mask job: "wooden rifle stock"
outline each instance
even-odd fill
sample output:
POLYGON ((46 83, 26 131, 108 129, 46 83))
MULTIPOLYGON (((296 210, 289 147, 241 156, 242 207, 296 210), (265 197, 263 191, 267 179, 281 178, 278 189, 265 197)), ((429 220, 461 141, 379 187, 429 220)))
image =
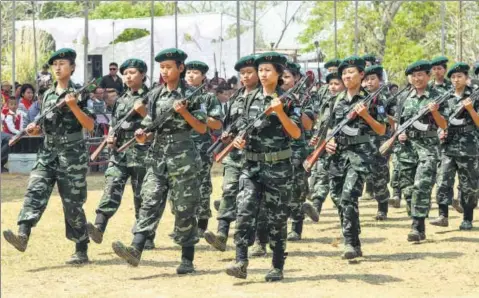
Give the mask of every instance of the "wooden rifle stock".
POLYGON ((310 173, 311 169, 316 162, 318 160, 322 153, 325 149, 326 145, 326 141, 324 141, 319 145, 321 146, 316 147, 314 151, 309 155, 303 163, 303 166, 306 171, 310 173))
POLYGON ((106 136, 102 142, 99 145, 96 149, 92 154, 90 157, 91 162, 92 161, 95 161, 99 155, 103 150, 106 147, 107 143, 107 137, 109 136, 106 136))

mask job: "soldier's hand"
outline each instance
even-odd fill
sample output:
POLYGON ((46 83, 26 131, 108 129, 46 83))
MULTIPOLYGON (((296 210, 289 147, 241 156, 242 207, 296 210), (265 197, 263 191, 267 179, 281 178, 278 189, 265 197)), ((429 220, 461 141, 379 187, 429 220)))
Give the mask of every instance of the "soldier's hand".
POLYGON ((73 108, 71 107, 77 106, 77 100, 75 96, 71 93, 70 93, 66 95, 65 99, 65 103, 66 103, 68 107, 73 108))
POLYGON ((436 103, 430 103, 429 102, 428 107, 431 113, 432 112, 437 112, 439 108, 439 105, 436 103))
POLYGON ((145 117, 147 113, 146 106, 140 102, 136 102, 134 106, 134 109, 137 114, 143 116, 141 117, 145 117))
POLYGON ((31 123, 27 125, 26 129, 26 133, 30 136, 36 136, 40 134, 41 130, 40 126, 35 124, 36 123, 31 123))
POLYGON ((309 145, 312 146, 316 146, 319 140, 319 137, 315 136, 311 138, 309 145))
POLYGON ((330 140, 326 145, 326 152, 328 152, 330 154, 334 154, 336 153, 337 145, 334 140, 330 140))
POLYGON ((468 98, 464 100, 463 103, 465 109, 469 111, 473 108, 472 101, 470 98, 468 98))
POLYGON ((366 107, 363 103, 359 103, 355 105, 354 110, 356 113, 358 115, 363 118, 367 116, 368 114, 368 112, 366 107))
POLYGON ((447 138, 448 134, 447 131, 443 130, 441 130, 439 134, 439 138, 442 142, 443 141, 447 138))
POLYGON ((406 142, 408 138, 407 137, 406 133, 402 133, 398 136, 398 140, 402 143, 406 142))
POLYGON ((273 112, 279 113, 284 112, 283 107, 283 102, 278 98, 274 98, 270 103, 272 111, 273 112))
POLYGON ((221 141, 224 143, 228 143, 232 140, 230 139, 234 136, 232 134, 227 132, 223 132, 220 137, 221 141))
POLYGON ((187 107, 187 101, 184 105, 183 102, 180 100, 178 100, 173 103, 173 107, 176 113, 182 114, 186 111, 187 107))
POLYGON ((112 149, 116 147, 117 138, 116 137, 112 135, 108 135, 106 140, 107 144, 108 147, 112 149))
POLYGON ((240 150, 244 149, 244 148, 246 144, 246 140, 241 137, 239 137, 239 136, 235 138, 233 142, 234 147, 240 150))
POLYGON ((135 138, 138 143, 143 144, 146 142, 147 138, 146 134, 143 129, 140 128, 135 131, 135 138))

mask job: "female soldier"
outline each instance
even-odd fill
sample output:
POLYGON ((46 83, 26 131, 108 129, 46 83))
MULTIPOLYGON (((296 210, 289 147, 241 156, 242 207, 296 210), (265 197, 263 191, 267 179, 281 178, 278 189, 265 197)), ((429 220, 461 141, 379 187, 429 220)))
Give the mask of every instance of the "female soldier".
POLYGON ((343 258, 352 259, 362 255, 361 246, 359 239, 360 228, 358 204, 358 198, 362 192, 366 176, 371 174, 375 160, 374 156, 378 149, 373 138, 378 135, 385 135, 387 119, 383 103, 379 100, 367 107, 361 102, 368 94, 361 87, 361 83, 364 76, 365 60, 359 57, 353 56, 343 60, 338 70, 342 75, 342 80, 347 90, 339 94, 332 114, 331 125, 333 127, 343 120, 351 109, 353 107, 357 115, 348 125, 359 130, 359 134, 355 136, 350 136, 343 132, 326 145, 326 151, 332 155, 329 167, 331 192, 332 199, 337 202, 345 244, 343 258))
MULTIPOLYGON (((225 251, 230 225, 230 223, 236 219, 236 198, 238 193, 240 172, 241 172, 243 154, 241 150, 233 150, 230 154, 223 159, 222 163, 224 167, 223 178, 223 195, 218 212, 218 223, 217 236, 211 231, 206 231, 204 235, 206 241, 215 248, 221 251, 225 251)), ((235 65, 235 70, 240 73, 240 80, 243 86, 229 99, 227 113, 224 122, 226 127, 237 120, 238 118, 243 117, 246 97, 258 87, 258 79, 257 68, 255 64, 255 57, 252 55, 241 57, 235 65)), ((237 129, 230 131, 230 134, 223 133, 221 137, 226 143, 237 131, 237 129)))
MULTIPOLYGON (((147 237, 154 232, 164 210, 169 189, 175 217, 174 241, 182 247, 182 254, 181 263, 177 269, 177 274, 184 274, 193 272, 194 246, 198 241, 197 230, 197 209, 199 201, 199 182, 197 175, 201 161, 191 136, 192 129, 199 133, 206 133, 207 128, 205 114, 200 111, 200 103, 194 98, 183 101, 191 90, 181 81, 180 76, 185 68, 183 63, 187 56, 182 50, 173 48, 160 51, 154 60, 160 63, 160 71, 165 84, 159 86, 150 92, 148 114, 141 124, 147 127, 167 116, 155 129, 155 135, 147 157, 147 171, 141 193, 142 201, 138 220, 135 227, 134 236, 131 246, 126 246, 118 241, 111 244, 115 253, 133 266, 138 266, 147 237), (173 108, 175 113, 169 115, 173 108)), ((148 140, 144 129, 140 128, 134 133, 138 143, 144 143, 148 140)))
POLYGON ((264 200, 264 206, 266 214, 271 248, 273 252, 273 267, 265 277, 266 281, 282 280, 283 276, 287 231, 288 206, 291 194, 292 184, 292 175, 290 138, 298 139, 301 135, 301 129, 299 128, 300 114, 293 115, 293 110, 286 106, 277 96, 283 92, 279 88, 286 57, 275 52, 266 52, 256 58, 261 87, 246 97, 245 114, 249 121, 254 121, 262 112, 267 111, 269 117, 259 123, 255 123, 255 127, 251 134, 237 136, 234 141, 234 147, 244 151, 244 162, 240 176, 235 237, 236 251, 236 262, 226 269, 227 274, 239 278, 246 278, 248 262, 248 244, 255 227, 255 220, 257 216, 260 200, 264 200))
POLYGON ((45 137, 43 146, 39 149, 36 162, 31 172, 23 207, 20 213, 18 222, 19 230, 17 235, 10 230, 3 231, 5 239, 17 249, 22 252, 26 250, 31 228, 37 224, 46 208, 55 183, 57 183, 60 196, 62 200, 66 227, 66 237, 76 243, 76 250, 67 264, 83 264, 88 262, 87 250, 89 240, 86 225, 86 219, 83 206, 86 200, 87 190, 86 180, 88 156, 82 130, 84 128, 92 132, 94 125, 94 121, 84 101, 77 104, 77 99, 71 94, 75 91, 70 78, 75 69, 75 63, 76 53, 73 49, 63 48, 54 53, 47 62, 52 66, 57 80, 52 87, 45 93, 43 101, 42 112, 56 104, 61 100, 60 95, 66 94, 65 99, 66 105, 56 112, 50 113, 40 125, 29 124, 26 129, 28 134, 34 136, 39 135, 42 130, 45 137))
MULTIPOLYGON (((96 211, 96 215, 95 224, 88 223, 87 226, 90 237, 95 243, 101 243, 103 239, 103 235, 106 229, 108 221, 116 212, 120 205, 127 180, 130 178, 134 196, 135 218, 138 219, 138 215, 141 204, 141 188, 146 171, 144 163, 148 146, 141 144, 129 147, 126 151, 120 153, 116 151, 116 147, 121 147, 125 142, 134 137, 134 131, 140 127, 140 123, 147 113, 145 105, 142 102, 147 95, 148 90, 144 83, 147 70, 147 66, 144 61, 137 59, 128 59, 120 66, 120 72, 128 89, 123 94, 116 102, 113 109, 110 130, 115 126, 134 108, 137 112, 133 116, 122 124, 120 132, 116 135, 109 134, 107 138, 107 143, 112 152, 109 165, 105 173, 105 186, 103 196, 96 211)), ((149 236, 145 245, 145 249, 153 249, 154 245, 153 240, 154 234, 149 236)))
MULTIPOLYGON (((208 133, 200 134, 193 132, 192 136, 202 161, 202 166, 199 174, 200 184, 200 203, 198 211, 198 236, 202 238, 204 233, 207 228, 209 218, 211 217, 210 202, 210 198, 212 191, 211 173, 212 161, 212 156, 207 154, 207 149, 212 145, 212 140, 209 131, 221 129, 223 116, 220 103, 216 96, 211 93, 200 91, 199 95, 200 104, 203 112, 207 114, 207 119, 208 133)), ((186 74, 185 79, 189 86, 196 88, 202 84, 206 78, 206 74, 209 68, 205 63, 198 61, 191 61, 185 64, 186 70, 186 74)))

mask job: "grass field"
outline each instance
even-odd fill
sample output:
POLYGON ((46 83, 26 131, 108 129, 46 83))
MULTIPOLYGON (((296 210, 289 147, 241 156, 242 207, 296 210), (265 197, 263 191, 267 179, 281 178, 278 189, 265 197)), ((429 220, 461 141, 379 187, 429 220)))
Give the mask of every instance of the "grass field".
MULTIPOLYGON (((426 225, 428 241, 419 245, 407 243, 406 236, 410 227, 410 221, 404 208, 390 210, 389 221, 378 222, 373 218, 378 205, 373 201, 361 201, 360 206, 364 257, 353 263, 341 260, 342 249, 338 216, 329 199, 319 223, 306 222, 302 241, 288 244, 289 257, 286 261, 284 281, 277 283, 264 283, 264 276, 271 265, 271 255, 265 258, 251 259, 247 279, 240 280, 227 276, 224 270, 225 266, 234 259, 234 247, 230 237, 227 251, 223 253, 215 251, 202 239, 198 245, 195 259, 196 273, 188 276, 180 277, 176 275, 175 268, 179 264, 180 248, 173 243, 167 235, 172 231, 173 216, 166 211, 158 229, 156 243, 157 249, 145 252, 138 268, 129 267, 112 252, 111 243, 117 239, 129 244, 132 238, 131 229, 134 220, 131 188, 127 187, 123 203, 119 211, 110 222, 103 244, 99 245, 92 243, 89 249, 90 264, 82 267, 66 266, 64 262, 74 250, 74 244, 66 239, 62 207, 57 192, 53 195, 41 221, 33 231, 27 251, 21 254, 1 239, 1 297, 479 297, 479 222, 473 231, 465 232, 457 230, 463 217, 451 209, 450 225, 447 229, 426 225)), ((16 219, 22 205, 23 196, 28 176, 2 174, 1 202, 1 220, 2 230, 9 228, 16 230, 16 219)), ((89 192, 85 209, 89 220, 94 220, 95 209, 102 195, 103 177, 95 175, 88 177, 89 192)), ((221 169, 217 168, 213 180, 214 186, 213 199, 221 196, 221 169)), ((210 227, 216 231, 216 218, 210 220, 210 227)), ((437 209, 433 209, 432 216, 437 215, 437 209)))

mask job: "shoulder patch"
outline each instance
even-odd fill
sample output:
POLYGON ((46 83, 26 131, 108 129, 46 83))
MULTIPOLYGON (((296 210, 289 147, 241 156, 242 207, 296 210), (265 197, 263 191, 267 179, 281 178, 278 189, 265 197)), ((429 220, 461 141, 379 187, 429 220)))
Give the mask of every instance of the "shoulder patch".
POLYGON ((294 114, 298 115, 296 116, 301 116, 301 108, 299 107, 294 107, 294 114))
POLYGON ((377 113, 380 114, 384 114, 385 112, 385 110, 383 105, 379 105, 378 107, 377 105, 377 113))

